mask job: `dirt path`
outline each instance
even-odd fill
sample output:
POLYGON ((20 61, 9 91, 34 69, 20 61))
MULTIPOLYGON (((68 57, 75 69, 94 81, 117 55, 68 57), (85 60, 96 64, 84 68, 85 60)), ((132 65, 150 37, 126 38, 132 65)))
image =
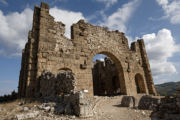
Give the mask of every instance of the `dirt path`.
POLYGON ((109 98, 107 97, 102 99, 98 105, 97 104, 96 113, 97 111, 96 115, 96 119, 99 120, 151 120, 151 118, 149 117, 151 113, 151 111, 147 110, 139 110, 130 108, 122 107, 120 106, 121 100, 122 97, 120 96, 118 97, 109 98))

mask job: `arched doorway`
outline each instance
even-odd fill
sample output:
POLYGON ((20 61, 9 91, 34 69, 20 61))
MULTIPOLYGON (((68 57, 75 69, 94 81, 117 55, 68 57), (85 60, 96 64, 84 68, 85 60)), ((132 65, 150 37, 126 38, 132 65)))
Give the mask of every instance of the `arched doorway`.
POLYGON ((96 54, 93 59, 93 66, 92 70, 93 82, 93 89, 94 95, 105 96, 110 96, 115 95, 126 94, 125 84, 124 79, 123 70, 121 65, 119 61, 116 57, 109 53, 104 52, 100 54, 96 54))
POLYGON ((142 75, 138 73, 138 74, 135 75, 135 81, 137 93, 146 93, 145 87, 144 80, 142 75))

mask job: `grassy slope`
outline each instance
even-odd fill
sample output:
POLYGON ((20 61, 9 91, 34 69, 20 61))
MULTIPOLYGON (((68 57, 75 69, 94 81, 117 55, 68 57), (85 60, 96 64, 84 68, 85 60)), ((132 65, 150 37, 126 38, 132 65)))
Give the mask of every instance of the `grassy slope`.
POLYGON ((156 89, 159 94, 159 95, 166 96, 171 96, 175 94, 176 89, 176 85, 180 85, 180 82, 169 82, 165 83, 156 85, 155 86, 156 89))

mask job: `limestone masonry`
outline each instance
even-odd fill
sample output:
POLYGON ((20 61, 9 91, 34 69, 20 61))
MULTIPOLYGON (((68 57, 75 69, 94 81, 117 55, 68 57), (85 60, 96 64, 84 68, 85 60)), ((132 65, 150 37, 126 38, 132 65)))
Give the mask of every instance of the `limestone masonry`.
POLYGON ((84 92, 86 98, 91 98, 95 95, 126 95, 135 96, 138 94, 147 94, 156 95, 151 71, 145 48, 144 41, 141 39, 132 43, 130 48, 129 48, 127 39, 123 33, 118 31, 109 31, 105 28, 97 26, 94 26, 82 20, 71 26, 71 39, 69 39, 64 36, 65 30, 65 25, 61 22, 55 22, 53 17, 49 13, 49 7, 46 3, 41 3, 41 7, 35 6, 34 10, 32 30, 29 32, 28 39, 22 54, 22 61, 20 75, 18 92, 20 97, 31 97, 57 96, 74 93, 80 91, 84 92), (93 57, 97 54, 103 54, 108 56, 110 67, 108 69, 108 63, 104 67, 96 63, 94 68, 93 57), (103 82, 104 79, 100 79, 100 74, 108 80, 103 82), (102 71, 98 70, 98 66, 107 70, 102 71), (108 70, 110 68, 113 74, 108 74, 108 70), (110 63, 112 59, 113 63, 110 63))

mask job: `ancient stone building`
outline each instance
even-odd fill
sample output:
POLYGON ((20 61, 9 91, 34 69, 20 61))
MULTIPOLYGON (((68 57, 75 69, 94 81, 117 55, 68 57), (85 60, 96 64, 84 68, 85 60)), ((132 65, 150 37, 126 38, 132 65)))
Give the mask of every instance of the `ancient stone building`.
POLYGON ((65 25, 61 22, 55 22, 53 17, 49 13, 49 6, 42 2, 41 7, 35 6, 34 9, 33 21, 32 30, 29 32, 28 41, 26 44, 22 54, 22 62, 20 74, 19 86, 18 91, 20 97, 33 97, 45 95, 48 93, 48 90, 51 86, 51 79, 57 79, 54 81, 62 80, 61 75, 63 76, 62 71, 71 71, 73 74, 72 81, 68 80, 60 83, 60 85, 64 86, 71 86, 71 89, 62 88, 61 93, 54 93, 57 95, 61 95, 65 93, 69 93, 79 91, 84 91, 87 97, 89 98, 93 97, 94 93, 93 86, 93 80, 92 71, 93 65, 92 58, 97 54, 104 54, 109 57, 112 61, 117 70, 116 76, 114 76, 114 82, 111 86, 109 91, 117 91, 119 88, 120 90, 119 94, 126 95, 136 95, 140 93, 150 94, 155 95, 156 93, 154 86, 152 75, 150 67, 145 48, 144 41, 141 39, 136 42, 132 43, 130 48, 129 48, 127 39, 123 33, 118 31, 109 31, 105 28, 97 26, 94 26, 82 20, 75 24, 71 25, 71 39, 69 39, 64 36, 65 30, 65 25), (48 84, 45 84, 45 81, 48 82, 48 84))

